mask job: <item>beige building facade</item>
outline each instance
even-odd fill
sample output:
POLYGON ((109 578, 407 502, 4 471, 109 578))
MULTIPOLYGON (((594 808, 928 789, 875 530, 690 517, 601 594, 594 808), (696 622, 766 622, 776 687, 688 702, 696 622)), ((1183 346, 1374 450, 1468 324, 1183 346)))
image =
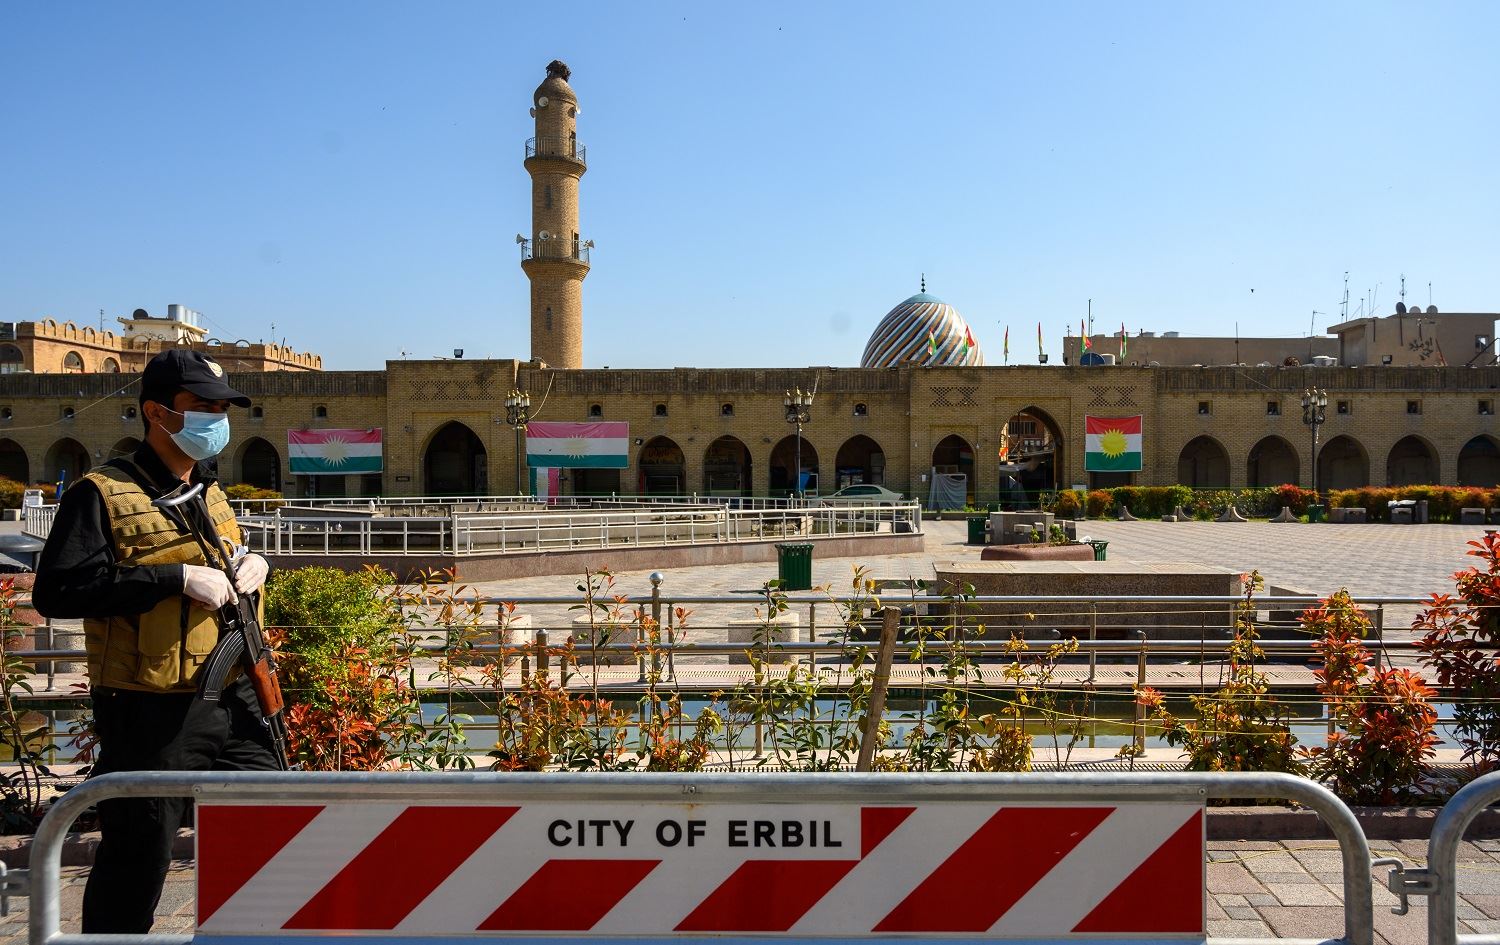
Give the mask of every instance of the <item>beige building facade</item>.
MULTIPOLYGON (((623 470, 568 470, 562 489, 570 494, 785 495, 791 489, 796 440, 782 405, 782 391, 794 387, 819 391, 803 435, 802 463, 823 495, 852 482, 877 482, 910 497, 925 498, 933 471, 963 473, 975 502, 995 500, 1004 481, 998 454, 1002 431, 1046 445, 1053 459, 1020 475, 1026 489, 1127 484, 1238 487, 1312 482, 1312 430, 1303 423, 1299 394, 1310 385, 1328 390, 1329 404, 1315 457, 1321 488, 1427 483, 1500 485, 1500 431, 1495 412, 1500 368, 1150 368, 1012 367, 609 370, 559 370, 513 360, 390 361, 384 371, 237 374, 232 381, 256 400, 251 411, 232 410, 233 438, 221 461, 221 476, 302 496, 517 494, 517 435, 506 422, 504 394, 514 386, 531 394, 536 420, 628 422, 631 465, 623 470), (327 428, 383 430, 384 470, 380 475, 292 477, 288 466, 287 432, 327 428), (1096 476, 1084 471, 1084 417, 1142 416, 1143 470, 1096 476)), ((120 393, 117 376, 0 376, 0 475, 23 481, 73 480, 93 465, 134 449, 142 432, 133 388, 120 393)))

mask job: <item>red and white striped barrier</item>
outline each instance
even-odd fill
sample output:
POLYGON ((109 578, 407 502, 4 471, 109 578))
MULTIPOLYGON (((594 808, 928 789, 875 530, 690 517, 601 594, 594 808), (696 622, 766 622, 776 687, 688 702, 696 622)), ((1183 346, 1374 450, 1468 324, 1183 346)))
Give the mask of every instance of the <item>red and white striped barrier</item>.
POLYGON ((411 934, 559 935, 589 937, 775 934, 799 937, 906 935, 1024 939, 1097 937, 1202 938, 1205 933, 1205 845, 1202 804, 1170 802, 1048 805, 945 801, 901 806, 846 804, 549 802, 514 805, 417 805, 386 802, 286 805, 210 801, 198 804, 198 926, 204 935, 411 934))

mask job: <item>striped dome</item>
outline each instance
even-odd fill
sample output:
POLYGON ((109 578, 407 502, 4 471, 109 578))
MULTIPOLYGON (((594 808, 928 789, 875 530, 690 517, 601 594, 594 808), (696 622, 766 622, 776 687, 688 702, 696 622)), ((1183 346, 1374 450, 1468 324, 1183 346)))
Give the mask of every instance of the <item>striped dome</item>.
POLYGON ((955 308, 924 291, 907 299, 895 307, 883 318, 870 338, 861 361, 861 367, 889 367, 904 364, 923 366, 980 366, 984 364, 982 352, 977 343, 966 348, 964 344, 967 324, 955 308), (929 336, 936 342, 936 352, 931 351, 929 336))

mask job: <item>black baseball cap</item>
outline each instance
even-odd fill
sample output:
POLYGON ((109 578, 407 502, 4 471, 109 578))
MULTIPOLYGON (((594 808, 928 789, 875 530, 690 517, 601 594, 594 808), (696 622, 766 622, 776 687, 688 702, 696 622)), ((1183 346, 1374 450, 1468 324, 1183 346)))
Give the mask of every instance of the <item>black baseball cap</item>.
POLYGON ((148 362, 142 376, 141 402, 152 400, 170 405, 173 397, 180 390, 186 390, 207 400, 224 400, 240 407, 250 407, 250 398, 229 386, 224 379, 225 371, 216 361, 201 352, 187 348, 174 348, 158 354, 148 362))

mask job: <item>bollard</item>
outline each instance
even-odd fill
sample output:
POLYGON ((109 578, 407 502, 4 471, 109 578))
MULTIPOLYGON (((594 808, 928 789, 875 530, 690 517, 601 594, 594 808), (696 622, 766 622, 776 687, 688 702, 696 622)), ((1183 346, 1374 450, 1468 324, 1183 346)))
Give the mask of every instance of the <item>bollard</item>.
POLYGON ((550 677, 550 655, 548 649, 548 634, 545 628, 537 631, 535 636, 536 654, 536 664, 537 672, 544 681, 550 677))
POLYGON ((882 628, 868 707, 866 713, 857 762, 856 771, 866 772, 871 770, 874 756, 879 740, 879 731, 885 705, 895 647, 899 626, 899 608, 887 606, 882 610, 882 628))

